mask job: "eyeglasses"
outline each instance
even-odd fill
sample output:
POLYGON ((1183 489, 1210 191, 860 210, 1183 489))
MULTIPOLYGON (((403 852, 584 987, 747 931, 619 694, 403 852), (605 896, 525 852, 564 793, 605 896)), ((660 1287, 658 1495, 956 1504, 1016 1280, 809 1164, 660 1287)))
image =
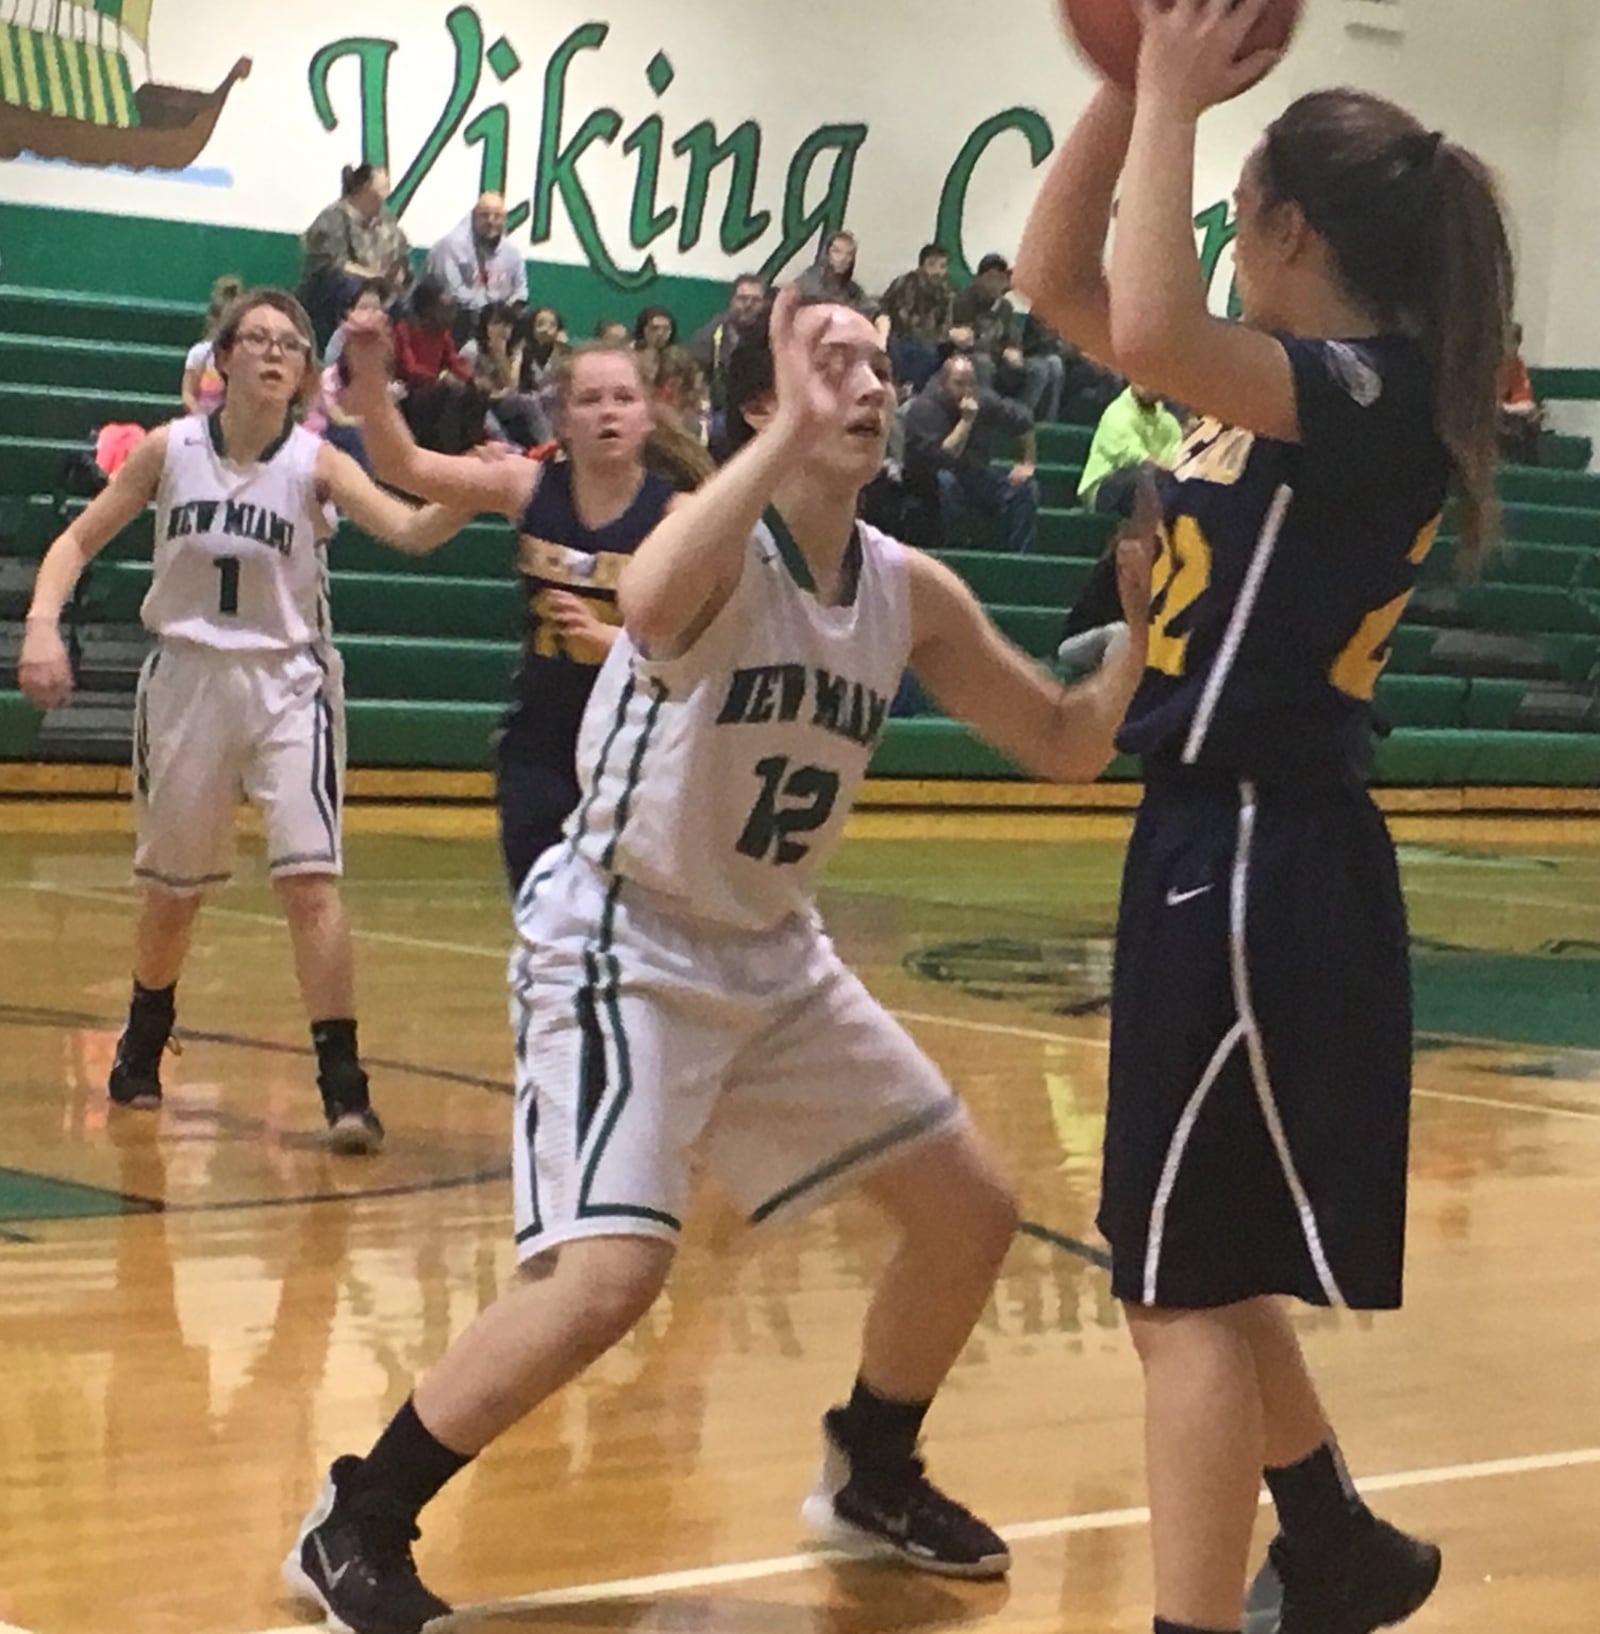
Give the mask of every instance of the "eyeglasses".
POLYGON ((296 358, 308 355, 310 350, 309 344, 298 334, 274 333, 262 330, 248 330, 237 335, 237 344, 253 354, 268 355, 275 349, 287 357, 296 358))

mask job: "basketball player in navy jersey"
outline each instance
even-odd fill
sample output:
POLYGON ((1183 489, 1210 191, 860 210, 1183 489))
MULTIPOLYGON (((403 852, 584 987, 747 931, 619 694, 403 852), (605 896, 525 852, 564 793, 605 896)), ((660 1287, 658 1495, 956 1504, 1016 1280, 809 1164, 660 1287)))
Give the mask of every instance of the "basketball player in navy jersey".
MULTIPOLYGON (((555 842, 580 797, 575 762, 580 721, 601 664, 620 633, 616 588, 629 556, 662 518, 673 499, 674 485, 645 465, 655 423, 634 351, 602 342, 583 343, 561 359, 556 378, 556 423, 566 457, 558 461, 444 455, 419 448, 388 394, 383 349, 372 339, 350 348, 352 405, 363 417, 364 444, 380 478, 419 497, 506 516, 517 529, 517 560, 526 602, 526 629, 514 700, 498 742, 496 783, 503 862, 514 895, 537 857, 555 842)), ((349 333, 382 337, 385 325, 376 317, 353 320, 349 333)))
MULTIPOLYGON (((860 1370, 849 1401, 824 1415, 824 1470, 802 1513, 814 1534, 846 1549, 971 1579, 1003 1574, 1010 1557, 994 1530, 930 1482, 917 1449, 924 1415, 981 1311, 1015 1226, 1011 1194, 939 1072, 839 960, 816 915, 814 882, 837 843, 907 663, 942 704, 1038 775, 1073 781, 1098 775, 1143 664, 1150 563, 1149 540, 1126 541, 1123 580, 1129 627, 1094 680, 1067 691, 998 634, 966 587, 945 567, 855 520, 857 496, 880 468, 895 404, 887 355, 870 321, 835 304, 801 308, 789 291, 773 311, 768 389, 739 406, 746 447, 698 492, 681 500, 633 555, 619 587, 626 628, 609 653, 586 714, 578 760, 584 796, 562 843, 541 857, 519 894, 511 971, 518 1065, 513 1133, 517 1242, 526 1270, 460 1338, 363 1457, 338 1458, 283 1567, 287 1584, 358 1634, 411 1634, 450 1608, 420 1582, 411 1550, 420 1510, 484 1448, 620 1340, 655 1300, 672 1262, 698 1164, 757 1222, 789 1216, 842 1186, 857 1185, 891 1218, 899 1239, 867 1316, 860 1370)), ((752 330, 737 354, 746 364, 768 339, 752 330)))
POLYGON ((299 303, 284 291, 261 288, 234 302, 213 343, 227 392, 219 410, 160 426, 139 445, 109 485, 54 541, 39 570, 19 665, 22 690, 41 708, 59 707, 71 694, 72 672, 57 622, 82 572, 111 539, 151 504, 156 505, 154 573, 140 616, 157 641, 141 673, 135 723, 137 842, 134 872, 144 891, 135 941, 133 998, 110 1078, 110 1099, 120 1106, 149 1109, 161 1104, 160 1060, 175 1021, 175 992, 203 895, 232 875, 234 810, 240 785, 264 815, 270 876, 285 913, 318 1062, 318 1080, 333 1148, 346 1154, 375 1152, 383 1137, 357 1047, 352 946, 341 901, 344 710, 340 662, 330 640, 327 544, 339 511, 404 553, 427 553, 459 529, 471 513, 409 508, 377 488, 353 460, 296 423, 316 383, 311 325, 299 303))
POLYGON ((1239 57, 1262 0, 1140 0, 1144 39, 1135 96, 1100 90, 1056 160, 1029 221, 1016 277, 1045 319, 1089 355, 1206 415, 1162 486, 1165 517, 1146 672, 1119 742, 1143 758, 1147 786, 1127 859, 1113 983, 1113 1032, 1101 1221, 1144 1375, 1158 1631, 1237 1631, 1262 1468, 1280 1517, 1270 1559, 1282 1586, 1280 1634, 1360 1634, 1405 1619, 1434 1589, 1441 1555, 1373 1517, 1354 1491, 1278 1295, 1371 1311, 1401 1304, 1411 1053, 1407 927, 1391 843, 1365 787, 1372 763, 1374 688, 1452 486, 1462 498, 1462 555, 1476 559, 1493 534, 1496 383, 1514 284, 1506 229, 1490 176, 1474 156, 1377 96, 1334 90, 1299 99, 1271 125, 1245 166, 1236 194, 1241 325, 1208 314, 1191 221, 1197 119, 1271 64, 1239 57), (1103 250, 1120 177, 1117 230, 1107 278, 1103 250))

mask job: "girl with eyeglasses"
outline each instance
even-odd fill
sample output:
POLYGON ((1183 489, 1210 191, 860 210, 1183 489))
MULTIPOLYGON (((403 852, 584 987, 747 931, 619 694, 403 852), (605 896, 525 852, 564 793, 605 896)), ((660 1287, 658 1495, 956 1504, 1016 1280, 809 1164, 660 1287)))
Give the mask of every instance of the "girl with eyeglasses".
POLYGON ((19 663, 21 690, 41 709, 59 708, 70 698, 74 675, 57 623, 84 570, 119 531, 155 504, 153 577, 140 617, 156 641, 140 674, 135 719, 136 878, 144 891, 135 937, 132 1002, 110 1076, 109 1097, 119 1107, 153 1109, 161 1103, 160 1061, 175 1022, 175 991, 204 893, 231 878, 235 797, 241 787, 263 814, 271 879, 287 919, 318 1064, 318 1081, 333 1151, 375 1153, 384 1138, 357 1049, 352 945, 339 891, 345 734, 342 667, 329 631, 327 546, 340 512, 402 553, 425 554, 458 531, 469 516, 437 505, 416 510, 378 489, 349 456, 316 437, 297 421, 318 381, 312 327, 302 306, 284 290, 260 289, 241 295, 223 320, 213 343, 226 394, 216 412, 174 420, 148 435, 107 487, 54 541, 39 569, 19 663))

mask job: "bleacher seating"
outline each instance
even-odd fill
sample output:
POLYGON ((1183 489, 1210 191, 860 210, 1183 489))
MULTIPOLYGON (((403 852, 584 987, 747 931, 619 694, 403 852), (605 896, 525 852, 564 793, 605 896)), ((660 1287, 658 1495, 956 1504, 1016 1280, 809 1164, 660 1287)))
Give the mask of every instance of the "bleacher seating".
MULTIPOLYGON (((1377 702, 1394 732, 1380 745, 1380 777, 1394 785, 1600 784, 1600 484, 1586 439, 1547 437, 1544 466, 1502 472, 1507 538, 1477 585, 1456 582, 1451 517, 1396 639, 1377 702)), ((86 450, 98 425, 117 419, 152 424, 175 413, 184 353, 203 316, 193 305, 0 287, 0 759, 122 760, 126 757, 132 689, 145 644, 136 611, 150 577, 150 518, 139 519, 92 568, 80 603, 81 692, 73 707, 42 720, 12 688, 20 620, 39 555, 77 501, 57 494, 65 461, 86 450)), ((429 558, 405 558, 345 525, 332 546, 335 624, 346 665, 352 764, 450 769, 484 768, 515 660, 519 610, 506 524, 482 519, 429 558)), ((1053 655, 1063 617, 1107 539, 1107 523, 1072 508, 1090 428, 1068 424, 1041 428, 1039 553, 1022 559, 1002 552, 981 526, 945 554, 1010 637, 1042 661, 1053 655)), ((934 715, 892 720, 873 771, 896 778, 1006 778, 1015 771, 957 724, 934 715)), ((1544 375, 1540 388, 1559 396, 1560 378, 1544 375)))

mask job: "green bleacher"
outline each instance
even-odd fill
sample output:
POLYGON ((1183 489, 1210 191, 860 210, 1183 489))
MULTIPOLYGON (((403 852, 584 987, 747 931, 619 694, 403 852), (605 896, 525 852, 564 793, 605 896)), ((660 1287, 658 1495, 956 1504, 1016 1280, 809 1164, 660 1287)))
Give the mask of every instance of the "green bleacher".
MULTIPOLYGON (((1506 540, 1475 585, 1457 583, 1452 517, 1395 639, 1377 703, 1392 732, 1379 746, 1379 778, 1393 785, 1600 785, 1600 484, 1587 439, 1549 436, 1540 467, 1505 469, 1506 540)), ((15 646, 34 564, 76 501, 56 499, 64 462, 87 449, 99 424, 124 420, 150 425, 175 413, 184 352, 203 316, 193 305, 0 287, 0 644, 0 726, 0 759, 125 759, 127 734, 114 723, 128 705, 142 639, 136 613, 150 578, 150 517, 135 522, 90 570, 79 611, 85 646, 79 696, 99 705, 113 726, 74 732, 70 710, 43 721, 13 689, 15 646)), ((332 546, 335 625, 346 668, 352 765, 380 767, 483 769, 516 661, 519 603, 512 575, 512 544, 504 521, 479 520, 431 557, 405 558, 345 525, 332 546)), ((1053 657, 1064 615, 1107 540, 1106 523, 1073 508, 1089 427, 1062 424, 1040 428, 1041 515, 1038 553, 1020 558, 997 549, 995 532, 980 526, 944 554, 1011 639, 1045 663, 1053 657)), ((1016 771, 954 721, 927 715, 891 720, 873 770, 884 778, 1013 778, 1016 771)), ((1539 385, 1548 396, 1577 395, 1586 372, 1542 373, 1539 385)), ((1110 775, 1131 777, 1135 768, 1119 762, 1110 775)))

